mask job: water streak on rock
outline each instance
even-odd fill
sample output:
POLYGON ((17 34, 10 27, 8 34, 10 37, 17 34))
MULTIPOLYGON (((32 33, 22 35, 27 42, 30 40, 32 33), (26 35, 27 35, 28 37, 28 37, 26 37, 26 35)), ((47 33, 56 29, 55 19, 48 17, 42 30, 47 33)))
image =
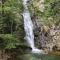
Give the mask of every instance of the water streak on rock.
POLYGON ((42 50, 37 49, 34 45, 34 36, 33 29, 33 25, 30 15, 28 8, 28 3, 27 5, 28 0, 23 0, 24 10, 23 14, 24 22, 24 28, 26 33, 26 37, 25 37, 28 43, 32 49, 32 53, 44 53, 44 51, 42 50))

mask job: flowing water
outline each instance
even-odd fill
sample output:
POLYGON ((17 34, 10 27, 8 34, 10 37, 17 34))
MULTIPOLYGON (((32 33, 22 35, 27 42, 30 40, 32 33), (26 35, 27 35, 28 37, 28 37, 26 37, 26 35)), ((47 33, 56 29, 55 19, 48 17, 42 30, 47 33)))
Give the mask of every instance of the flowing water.
POLYGON ((26 35, 26 37, 25 38, 32 49, 32 53, 44 53, 44 51, 42 50, 37 49, 34 44, 34 36, 33 29, 33 25, 30 15, 28 8, 28 3, 27 5, 28 0, 23 0, 24 10, 23 14, 24 22, 24 27, 26 35))

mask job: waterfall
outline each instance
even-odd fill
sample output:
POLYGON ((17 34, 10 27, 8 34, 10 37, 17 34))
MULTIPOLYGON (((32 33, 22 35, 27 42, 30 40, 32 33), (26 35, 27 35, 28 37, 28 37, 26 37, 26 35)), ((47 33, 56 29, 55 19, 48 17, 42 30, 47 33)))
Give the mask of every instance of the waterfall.
POLYGON ((44 53, 44 51, 42 50, 37 49, 34 45, 34 36, 33 29, 33 25, 30 15, 28 8, 28 3, 27 5, 28 0, 23 0, 24 10, 23 14, 24 22, 24 27, 26 35, 26 37, 25 37, 28 43, 32 49, 32 53, 44 53))

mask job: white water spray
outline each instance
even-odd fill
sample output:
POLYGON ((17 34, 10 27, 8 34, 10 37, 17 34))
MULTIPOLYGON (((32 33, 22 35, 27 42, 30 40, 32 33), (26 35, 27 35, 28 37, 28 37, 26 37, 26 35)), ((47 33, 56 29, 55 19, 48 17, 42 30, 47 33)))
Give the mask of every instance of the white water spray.
POLYGON ((26 39, 28 43, 32 49, 32 53, 44 53, 44 51, 42 50, 37 49, 34 45, 34 36, 33 29, 33 25, 30 15, 27 5, 28 0, 23 0, 24 10, 23 14, 24 22, 24 27, 26 34, 26 39))

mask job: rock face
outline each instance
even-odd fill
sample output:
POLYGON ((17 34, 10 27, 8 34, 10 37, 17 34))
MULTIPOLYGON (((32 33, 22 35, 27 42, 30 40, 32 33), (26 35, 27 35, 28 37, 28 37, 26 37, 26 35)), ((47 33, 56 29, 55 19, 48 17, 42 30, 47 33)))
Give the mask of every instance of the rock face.
MULTIPOLYGON (((35 39, 36 43, 35 44, 39 47, 37 48, 47 49, 49 51, 56 50, 60 50, 60 30, 56 30, 52 29, 47 26, 40 26, 40 28, 36 31, 35 32, 35 39)), ((36 29, 35 28, 35 30, 36 30, 36 29)))
MULTIPOLYGON (((35 42, 36 47, 40 48, 45 49, 45 48, 49 50, 47 51, 51 51, 57 49, 55 50, 60 50, 60 43, 59 45, 60 41, 60 30, 56 29, 54 28, 56 28, 53 23, 52 21, 53 19, 51 16, 49 19, 49 16, 47 20, 50 20, 46 23, 49 24, 49 22, 52 26, 51 28, 50 26, 43 24, 47 21, 44 22, 45 19, 43 19, 47 16, 43 17, 41 16, 43 15, 45 11, 45 7, 46 7, 44 3, 45 3, 45 0, 33 0, 32 3, 32 5, 30 9, 32 9, 30 10, 34 12, 31 13, 32 21, 33 19, 34 28, 35 42), (50 23, 50 21, 51 21, 51 22, 50 23)), ((48 4, 47 3, 47 5, 48 5, 48 4)), ((47 13, 48 13, 48 12, 47 11, 47 13)))
POLYGON ((60 49, 60 30, 51 30, 50 32, 51 38, 52 36, 53 43, 58 49, 59 51, 60 49))

